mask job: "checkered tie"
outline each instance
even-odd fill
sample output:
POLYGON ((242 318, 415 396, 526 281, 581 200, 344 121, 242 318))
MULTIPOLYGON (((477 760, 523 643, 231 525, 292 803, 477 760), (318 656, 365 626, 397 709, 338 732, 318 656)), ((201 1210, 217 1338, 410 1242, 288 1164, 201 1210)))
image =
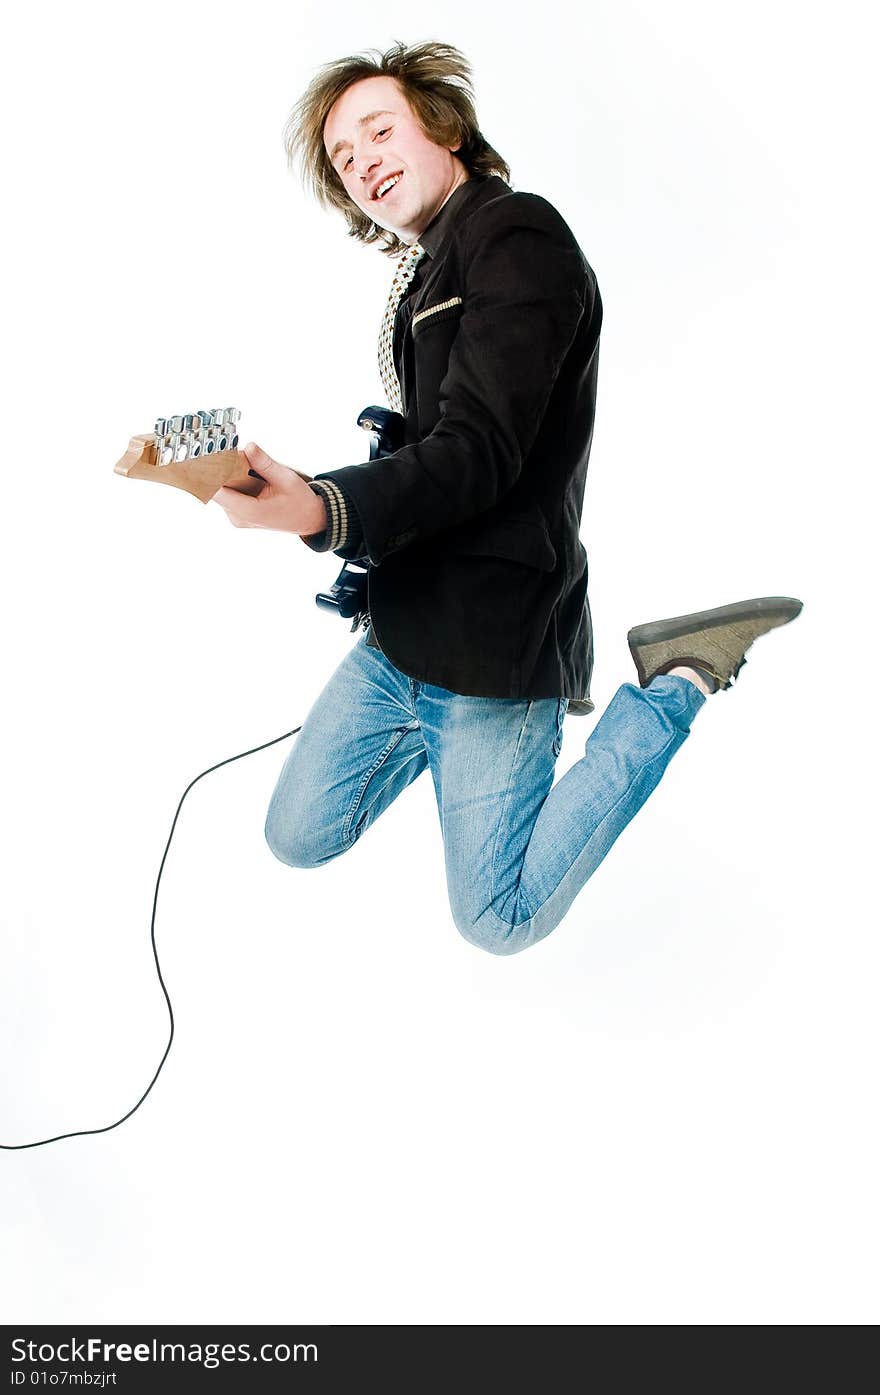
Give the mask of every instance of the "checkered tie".
POLYGON ((402 396, 393 358, 393 340, 396 315, 400 300, 413 278, 419 261, 425 254, 425 250, 417 241, 405 251, 398 261, 380 331, 378 351, 379 370, 390 406, 396 412, 403 414, 402 396))

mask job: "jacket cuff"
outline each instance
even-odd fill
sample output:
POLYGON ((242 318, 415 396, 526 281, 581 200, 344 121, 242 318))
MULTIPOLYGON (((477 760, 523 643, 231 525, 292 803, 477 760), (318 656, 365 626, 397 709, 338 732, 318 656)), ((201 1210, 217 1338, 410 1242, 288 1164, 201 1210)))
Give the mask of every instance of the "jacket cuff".
POLYGON ((309 488, 323 499, 326 507, 327 525, 323 531, 302 537, 302 541, 313 550, 320 552, 332 551, 345 544, 348 534, 348 502, 342 490, 331 481, 323 482, 309 481, 309 488))
POLYGON ((320 552, 334 551, 350 560, 360 557, 363 550, 363 531, 357 509, 347 492, 332 478, 323 478, 310 481, 309 487, 324 500, 327 508, 328 524, 323 532, 303 537, 302 541, 313 550, 320 552))

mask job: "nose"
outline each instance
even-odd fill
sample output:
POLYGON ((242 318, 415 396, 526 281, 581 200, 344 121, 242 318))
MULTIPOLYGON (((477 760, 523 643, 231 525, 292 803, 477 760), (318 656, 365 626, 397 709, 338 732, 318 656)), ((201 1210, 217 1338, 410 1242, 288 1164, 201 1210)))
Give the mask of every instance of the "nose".
POLYGON ((381 156, 374 148, 366 147, 359 151, 355 151, 353 158, 355 172, 364 180, 381 162, 381 156))

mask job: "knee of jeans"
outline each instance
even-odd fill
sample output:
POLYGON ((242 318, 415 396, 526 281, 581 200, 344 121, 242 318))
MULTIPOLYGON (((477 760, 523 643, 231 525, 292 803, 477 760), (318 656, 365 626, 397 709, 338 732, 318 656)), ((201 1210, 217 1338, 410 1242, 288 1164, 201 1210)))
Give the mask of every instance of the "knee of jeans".
POLYGON ((271 807, 267 815, 264 831, 266 842, 275 857, 288 866, 300 869, 311 869, 330 861, 341 850, 328 848, 325 832, 315 824, 293 821, 288 817, 280 818, 271 807))
POLYGON ((459 932, 466 941, 476 947, 496 956, 510 956, 525 947, 522 936, 517 932, 521 929, 527 929, 528 925, 516 927, 503 921, 489 909, 475 916, 453 905, 452 910, 454 923, 459 932))

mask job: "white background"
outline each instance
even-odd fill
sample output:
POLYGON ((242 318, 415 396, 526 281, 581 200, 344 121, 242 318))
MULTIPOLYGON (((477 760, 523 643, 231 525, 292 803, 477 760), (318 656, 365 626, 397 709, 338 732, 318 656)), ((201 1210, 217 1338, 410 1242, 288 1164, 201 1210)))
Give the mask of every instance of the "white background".
MULTIPOLYGON (((876 1321, 876 1008, 874 619, 869 601, 876 552, 877 379, 874 65, 867 5, 601 0, 523 9, 442 0, 429 10, 393 0, 372 15, 360 4, 98 4, 18 6, 4 24, 3 137, 3 641, 1 1142, 16 1143, 117 1120, 146 1088, 167 1041, 167 1013, 150 955, 149 915, 156 872, 177 800, 193 775, 298 724, 351 641, 312 601, 336 567, 287 536, 231 529, 217 506, 113 475, 113 462, 158 413, 235 402, 247 437, 309 472, 362 459, 356 412, 381 394, 373 358, 390 265, 309 203, 285 163, 280 133, 289 108, 320 62, 369 46, 440 37, 472 58, 482 129, 512 164, 514 186, 548 196, 572 227, 597 274, 605 306, 598 412, 584 519, 597 647, 594 694, 599 712, 632 672, 624 636, 633 623, 769 592, 803 597, 801 619, 757 644, 735 690, 710 701, 664 783, 547 941, 508 960, 466 945, 450 922, 432 789, 420 780, 344 860, 312 874, 283 868, 263 844, 262 817, 288 742, 207 777, 186 800, 163 880, 157 926, 160 957, 178 1019, 172 1055, 145 1105, 118 1131, 1 1155, 4 1322, 840 1323, 876 1321)), ((568 720, 561 769, 576 761, 595 719, 568 720)))

